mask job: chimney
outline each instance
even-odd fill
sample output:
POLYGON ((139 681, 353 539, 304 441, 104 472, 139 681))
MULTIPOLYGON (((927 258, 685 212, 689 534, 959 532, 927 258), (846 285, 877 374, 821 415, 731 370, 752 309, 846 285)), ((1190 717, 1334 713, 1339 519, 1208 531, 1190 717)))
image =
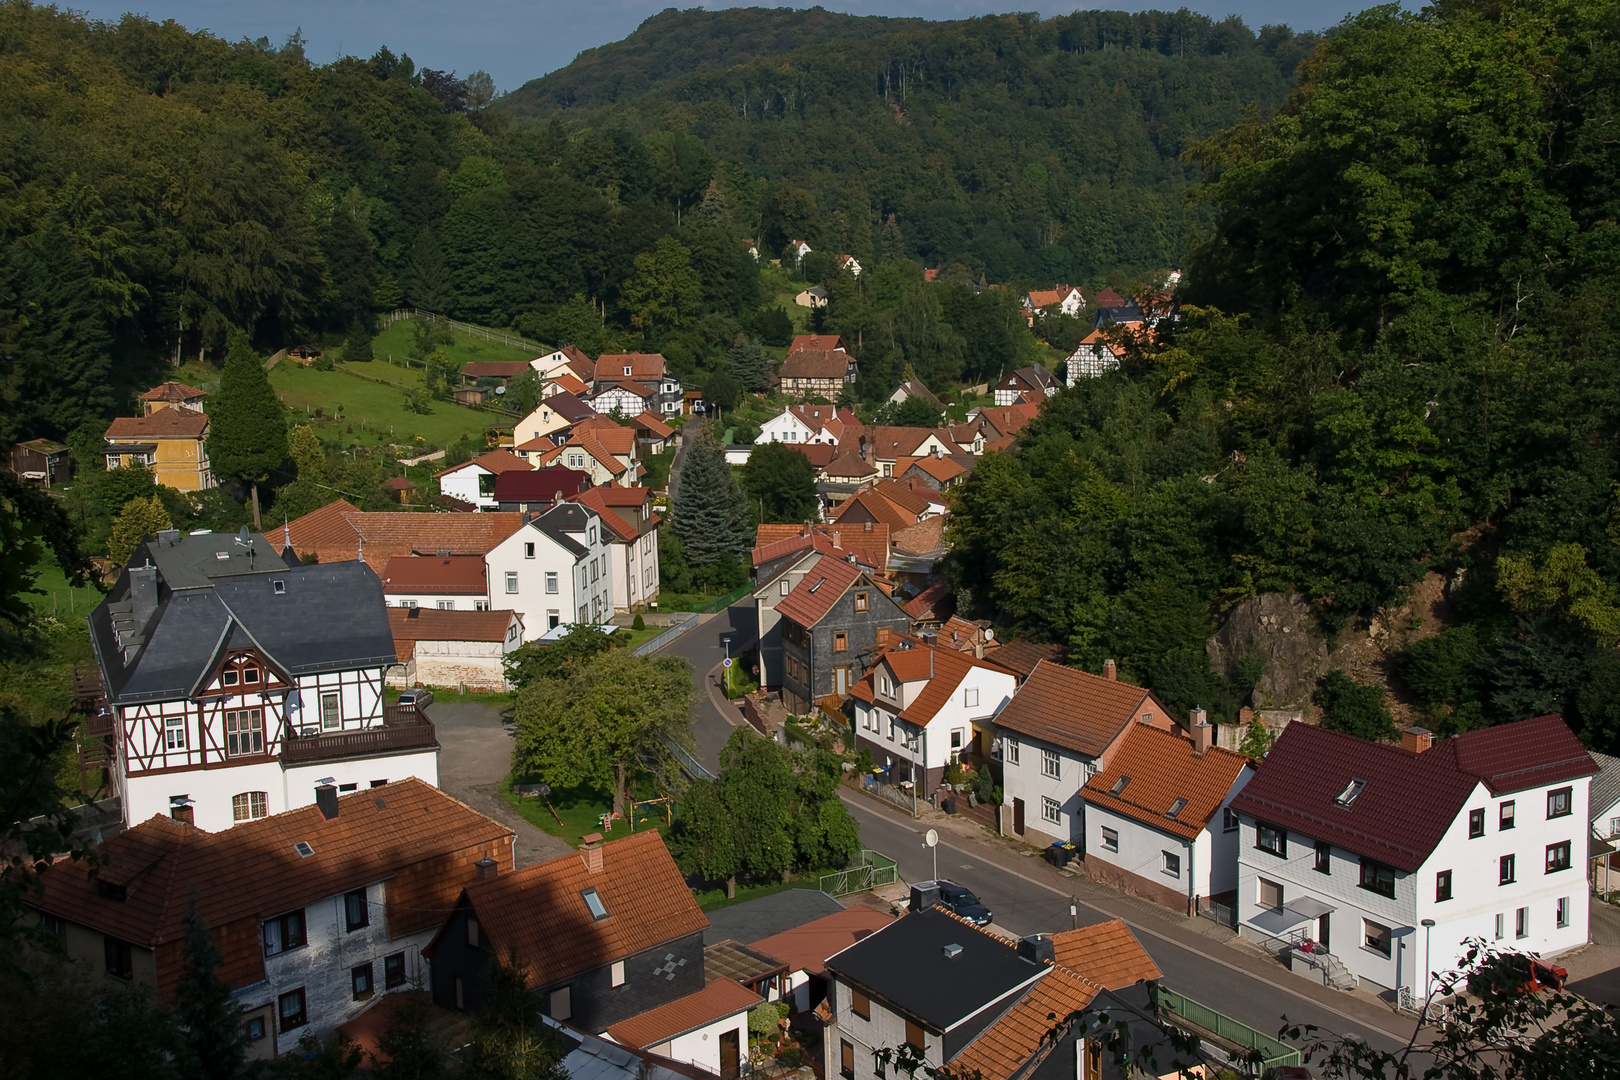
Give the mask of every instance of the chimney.
POLYGON ((841 547, 841 531, 836 530, 831 533, 831 540, 834 547, 841 547))
POLYGON ((157 536, 159 546, 164 548, 176 546, 179 542, 180 532, 176 529, 167 529, 158 531, 157 536))
POLYGON ((486 855, 475 863, 475 880, 480 881, 490 880, 496 878, 499 872, 499 864, 493 859, 486 855))
POLYGON ((1117 668, 1115 660, 1111 658, 1104 660, 1102 674, 1104 678, 1110 681, 1117 681, 1117 668))
POLYGON ((603 871, 603 836, 599 833, 593 833, 583 837, 580 849, 581 856, 588 873, 593 875, 603 871))
POLYGON ((129 574, 133 621, 137 632, 142 630, 155 612, 158 600, 157 568, 149 565, 129 569, 129 574))
POLYGON ((330 784, 321 784, 316 787, 316 803, 325 819, 330 820, 337 818, 339 814, 338 795, 337 788, 330 784))
POLYGON ((1421 754, 1431 749, 1433 736, 1431 731, 1419 726, 1411 726, 1404 729, 1402 733, 1402 749, 1413 754, 1421 754))
POLYGON ((938 882, 931 880, 912 884, 911 889, 908 908, 911 913, 928 910, 940 902, 941 894, 938 882))
POLYGON ((1214 727, 1208 722, 1206 711, 1201 707, 1195 706, 1190 713, 1190 731, 1193 743, 1195 757, 1202 757, 1210 748, 1213 742, 1214 727))
POLYGON ((1040 964, 1045 963, 1055 963, 1055 945, 1050 936, 1037 934, 1024 937, 1018 941, 1018 952, 1020 956, 1040 964))

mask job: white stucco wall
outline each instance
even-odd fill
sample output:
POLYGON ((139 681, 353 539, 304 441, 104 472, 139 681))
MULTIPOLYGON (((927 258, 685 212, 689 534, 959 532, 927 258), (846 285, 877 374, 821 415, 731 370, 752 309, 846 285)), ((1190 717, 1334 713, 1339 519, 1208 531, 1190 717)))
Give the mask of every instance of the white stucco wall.
POLYGON ((448 610, 481 610, 480 604, 487 606, 487 596, 483 594, 411 592, 399 592, 389 591, 385 593, 385 603, 391 607, 409 607, 414 606, 427 609, 436 609, 448 605, 448 610))
POLYGON ((668 1042, 652 1047, 650 1052, 684 1063, 695 1065, 719 1076, 721 1071, 719 1046, 721 1035, 729 1031, 738 1032, 739 1060, 745 1063, 748 1054, 747 1023, 747 1011, 722 1019, 695 1031, 684 1034, 668 1042))
POLYGON ((1015 799, 1024 799, 1025 833, 1049 840, 1077 841, 1084 833, 1084 812, 1078 792, 1089 775, 1087 769, 1091 759, 1070 750, 1052 746, 1030 737, 998 727, 995 732, 1002 745, 1004 802, 1011 809, 1015 799), (1056 779, 1042 773, 1042 749, 1057 750, 1060 763, 1060 774, 1056 779), (1042 797, 1051 797, 1060 803, 1060 821, 1055 824, 1045 821, 1042 815, 1042 797), (1009 761, 1011 743, 1017 743, 1018 762, 1009 761))
POLYGON ((484 495, 480 493, 480 477, 494 475, 491 471, 473 463, 469 463, 440 477, 439 482, 441 493, 487 510, 495 510, 497 505, 492 495, 484 495))
POLYGON ((538 528, 526 527, 500 543, 486 555, 491 608, 517 611, 523 621, 525 642, 538 638, 551 627, 550 616, 555 612, 560 626, 582 621, 604 621, 613 614, 614 561, 600 521, 595 513, 590 511, 587 531, 571 535, 587 552, 577 557, 538 528), (507 573, 517 574, 517 592, 507 592, 507 573), (547 573, 556 574, 556 593, 546 591, 547 573), (527 556, 525 544, 534 544, 534 556, 527 556))

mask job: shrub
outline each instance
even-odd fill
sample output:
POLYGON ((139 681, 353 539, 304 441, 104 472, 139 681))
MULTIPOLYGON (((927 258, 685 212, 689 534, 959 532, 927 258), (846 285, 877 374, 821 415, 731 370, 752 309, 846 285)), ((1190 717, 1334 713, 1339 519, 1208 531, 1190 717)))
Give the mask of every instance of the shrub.
POLYGON ((775 1055, 777 1062, 786 1068, 796 1068, 802 1063, 802 1049, 797 1045, 791 1045, 784 1048, 775 1055))
POLYGON ((642 614, 638 613, 633 618, 632 629, 638 631, 644 630, 646 625, 642 614))

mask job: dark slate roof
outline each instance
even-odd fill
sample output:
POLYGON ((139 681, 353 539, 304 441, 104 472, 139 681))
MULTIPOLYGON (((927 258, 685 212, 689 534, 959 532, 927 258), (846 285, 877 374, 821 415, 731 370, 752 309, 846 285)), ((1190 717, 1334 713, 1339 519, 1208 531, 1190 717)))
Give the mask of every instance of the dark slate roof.
POLYGON ((826 968, 938 1031, 946 1031, 1046 973, 1047 967, 1019 955, 1016 947, 937 909, 912 913, 827 959, 826 968), (945 953, 947 946, 960 946, 960 953, 953 958, 945 953))
POLYGON ((1098 310, 1095 326, 1099 327, 1111 323, 1136 323, 1144 321, 1146 317, 1139 304, 1134 300, 1128 300, 1124 305, 1116 307, 1102 308, 1098 310))
POLYGON ((1606 817, 1608 810, 1620 801, 1620 758, 1594 752, 1590 755, 1600 767, 1600 771, 1592 780, 1589 798, 1589 807, 1593 825, 1605 836, 1608 832, 1608 823, 1606 817))
POLYGON ((1422 754, 1301 723, 1288 724, 1249 784, 1231 802, 1235 810, 1410 872, 1418 870, 1462 811, 1476 786, 1483 783, 1496 795, 1589 775, 1598 769, 1559 717, 1549 716, 1467 733, 1444 740, 1422 754), (1347 807, 1336 801, 1355 779, 1364 785, 1347 807))
POLYGON ((589 549, 571 534, 584 535, 591 519, 595 516, 577 503, 560 503, 531 522, 531 527, 542 532, 577 558, 587 554, 589 549))
POLYGON ((372 570, 360 561, 288 567, 260 537, 252 561, 236 557, 234 537, 180 537, 145 543, 131 561, 137 569, 149 563, 156 569, 155 607, 139 614, 131 594, 131 574, 127 570, 106 600, 89 617, 91 637, 111 703, 120 704, 188 698, 228 648, 257 648, 287 678, 315 672, 378 666, 394 662, 395 656, 380 581, 372 570))

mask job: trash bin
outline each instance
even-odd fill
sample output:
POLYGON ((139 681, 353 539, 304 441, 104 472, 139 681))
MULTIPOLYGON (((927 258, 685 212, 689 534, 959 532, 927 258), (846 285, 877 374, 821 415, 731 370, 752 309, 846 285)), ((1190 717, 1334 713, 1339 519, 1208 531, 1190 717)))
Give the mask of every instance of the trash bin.
POLYGON ((957 797, 953 795, 945 798, 941 800, 941 808, 943 812, 949 815, 954 815, 956 812, 956 803, 957 797))

